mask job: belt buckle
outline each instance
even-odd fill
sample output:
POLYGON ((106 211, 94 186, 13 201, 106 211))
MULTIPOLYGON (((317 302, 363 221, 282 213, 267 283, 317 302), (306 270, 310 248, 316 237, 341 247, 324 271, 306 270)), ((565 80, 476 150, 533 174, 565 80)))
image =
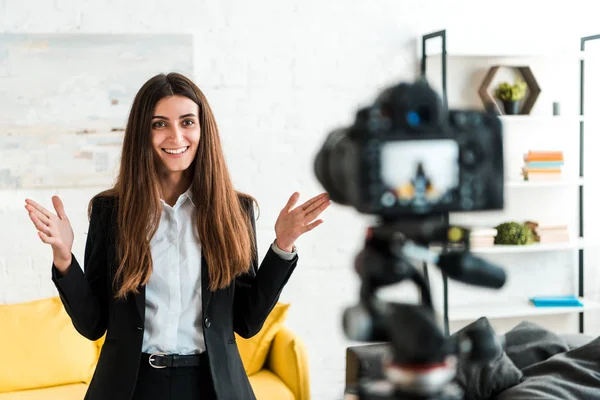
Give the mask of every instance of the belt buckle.
POLYGON ((152 363, 153 359, 157 356, 165 356, 169 353, 163 352, 155 352, 150 355, 148 361, 150 365, 152 368, 161 369, 166 368, 166 366, 159 366, 155 365, 152 363))

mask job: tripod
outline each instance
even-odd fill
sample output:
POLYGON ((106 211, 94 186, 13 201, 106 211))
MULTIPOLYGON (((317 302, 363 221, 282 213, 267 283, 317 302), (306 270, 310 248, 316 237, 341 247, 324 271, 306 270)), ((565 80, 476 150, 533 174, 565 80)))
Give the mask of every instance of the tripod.
POLYGON ((383 358, 384 380, 362 380, 356 389, 356 400, 453 400, 462 399, 462 391, 453 381, 459 359, 475 362, 485 361, 497 354, 498 343, 496 337, 475 326, 457 336, 446 337, 438 327, 428 283, 413 264, 419 261, 435 264, 451 278, 474 285, 495 288, 501 288, 506 280, 503 270, 469 253, 469 229, 449 226, 440 213, 426 216, 384 221, 380 224, 369 228, 364 247, 355 258, 355 269, 361 279, 360 300, 358 305, 348 308, 343 315, 344 330, 349 339, 372 342, 388 342, 389 350, 383 358), (379 300, 376 295, 379 288, 409 279, 420 289, 421 304, 392 303, 379 300), (436 253, 429 248, 433 244, 456 247, 446 252, 436 253))

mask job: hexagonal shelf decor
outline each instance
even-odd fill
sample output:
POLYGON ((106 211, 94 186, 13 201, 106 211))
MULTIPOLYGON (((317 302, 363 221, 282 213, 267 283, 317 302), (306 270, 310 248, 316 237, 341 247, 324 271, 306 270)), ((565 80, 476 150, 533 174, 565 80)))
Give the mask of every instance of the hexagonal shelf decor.
POLYGON ((492 93, 490 93, 490 86, 496 74, 500 68, 509 68, 516 69, 523 78, 527 86, 527 93, 519 111, 519 115, 528 115, 531 111, 541 91, 541 90, 529 66, 505 66, 498 65, 490 68, 483 80, 478 92, 479 95, 486 109, 499 115, 503 114, 503 109, 498 104, 492 93))

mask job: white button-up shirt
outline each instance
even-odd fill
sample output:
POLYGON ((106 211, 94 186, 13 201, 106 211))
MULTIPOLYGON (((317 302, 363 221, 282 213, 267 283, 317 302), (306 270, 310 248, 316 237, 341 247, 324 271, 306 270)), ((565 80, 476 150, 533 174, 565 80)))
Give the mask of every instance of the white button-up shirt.
MULTIPOLYGON (((172 207, 162 200, 162 212, 158 228, 150 243, 153 270, 146 288, 145 318, 142 351, 146 353, 165 352, 172 354, 195 354, 205 351, 205 346, 202 322, 201 271, 201 248, 197 230, 193 221, 195 206, 192 200, 191 189, 183 193, 172 207)), ((272 249, 284 259, 291 260, 296 254, 282 251, 273 242, 272 249)))

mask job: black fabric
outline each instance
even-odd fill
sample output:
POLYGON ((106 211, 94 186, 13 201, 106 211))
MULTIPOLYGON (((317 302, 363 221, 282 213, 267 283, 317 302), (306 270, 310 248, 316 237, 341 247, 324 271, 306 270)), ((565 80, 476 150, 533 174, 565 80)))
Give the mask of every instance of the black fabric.
POLYGON ((543 328, 529 321, 523 321, 505 334, 505 351, 508 356, 517 367, 517 368, 522 369, 539 362, 546 360, 554 355, 570 350, 568 343, 559 335, 543 328))
MULTIPOLYGON (((600 338, 592 340, 588 335, 558 335, 531 322, 524 321, 500 338, 503 343, 503 350, 493 362, 485 365, 459 362, 457 372, 457 380, 465 390, 465 399, 522 400, 566 400, 595 399, 600 398, 600 338)), ((480 324, 488 321, 484 318, 472 324, 480 324)))
POLYGON ((568 334, 561 334, 560 336, 564 339, 570 350, 578 348, 591 342, 595 337, 584 334, 576 333, 572 333, 568 334))
POLYGON ((565 400, 596 399, 600 398, 600 337, 578 348, 552 356, 543 361, 533 364, 523 369, 524 379, 520 384, 506 390, 497 396, 494 400, 533 400, 537 399, 554 400, 565 400))
POLYGON ((157 369, 153 368, 145 361, 141 362, 135 389, 132 400, 215 400, 217 399, 211 379, 209 366, 207 358, 202 356, 200 365, 195 367, 186 367, 157 369))
MULTIPOLYGON (((531 322, 524 321, 498 339, 503 345, 492 360, 486 363, 474 363, 461 358, 458 362, 455 382, 462 388, 465 400, 563 400, 600 399, 600 339, 578 334, 558 335, 531 322)), ((346 391, 352 394, 357 384, 357 379, 363 376, 374 375, 378 378, 383 378, 380 369, 374 367, 373 363, 380 363, 382 354, 387 350, 385 345, 373 345, 348 348, 352 363, 348 365, 346 391)), ((466 331, 475 327, 490 334, 495 333, 486 318, 481 318, 452 335, 455 338, 464 335, 466 331)))
MULTIPOLYGON (((84 260, 85 273, 81 268, 75 256, 66 276, 62 276, 53 265, 52 277, 65 308, 78 332, 90 340, 100 339, 106 332, 106 337, 95 371, 84 400, 130 400, 136 384, 142 351, 145 311, 145 286, 138 287, 139 293, 122 300, 115 299, 112 282, 116 268, 116 220, 118 201, 114 198, 96 198, 93 202, 84 260)), ((277 302, 281 292, 297 265, 298 256, 289 261, 281 258, 269 247, 259 267, 256 253, 248 273, 235 279, 231 286, 211 292, 208 288, 208 264, 202 257, 202 319, 204 323, 204 336, 210 367, 210 373, 216 394, 220 400, 255 400, 254 394, 243 365, 235 340, 234 332, 245 338, 251 337, 260 331, 267 317, 277 302)), ((253 209, 250 203, 246 202, 248 217, 252 224, 256 244, 256 234, 253 209)))
MULTIPOLYGON (((520 383, 523 377, 523 373, 515 365, 503 350, 500 344, 497 342, 496 353, 489 362, 473 362, 465 358, 460 358, 457 365, 457 374, 455 380, 463 390, 465 399, 474 400, 486 400, 503 391, 520 383)), ((497 337, 487 318, 481 318, 452 335, 455 338, 465 335, 468 330, 475 328, 480 332, 490 337, 497 337)))

